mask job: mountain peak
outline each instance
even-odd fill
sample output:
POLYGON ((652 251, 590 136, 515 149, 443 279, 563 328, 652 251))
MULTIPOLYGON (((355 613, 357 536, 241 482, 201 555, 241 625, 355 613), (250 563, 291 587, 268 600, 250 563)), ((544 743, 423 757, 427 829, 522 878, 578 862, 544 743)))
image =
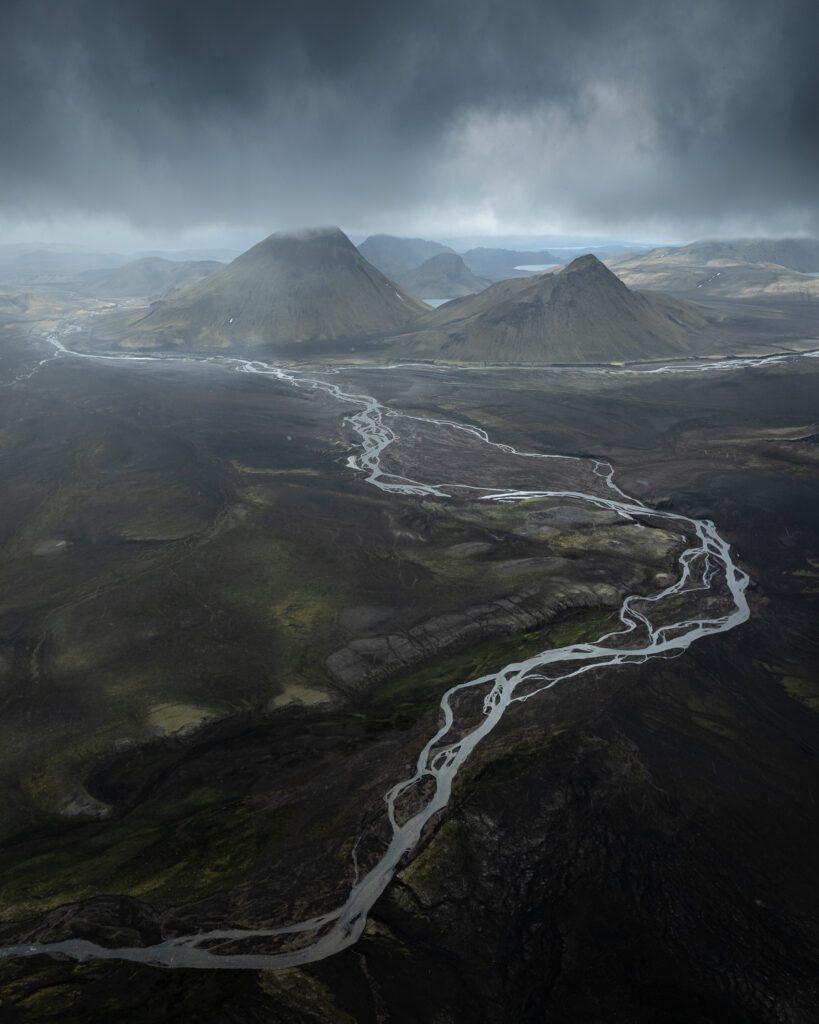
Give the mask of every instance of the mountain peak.
POLYGON ((550 277, 558 294, 568 288, 574 294, 579 288, 582 293, 590 298, 595 293, 619 293, 624 300, 630 293, 624 282, 593 254, 589 253, 576 258, 559 273, 550 277))
POLYGON ((601 271, 610 276, 615 277, 608 269, 594 254, 588 253, 576 258, 567 265, 561 272, 561 276, 579 272, 588 273, 588 272, 597 273, 601 271))
POLYGON ((288 230, 276 231, 265 237, 262 241, 268 241, 276 239, 281 240, 310 241, 315 239, 347 237, 339 227, 334 225, 321 225, 288 230))
POLYGON ((252 247, 248 252, 268 249, 307 246, 339 246, 352 249, 356 248, 340 228, 333 226, 323 226, 286 231, 274 232, 252 247))
POLYGON ((133 325, 141 333, 158 334, 173 344, 203 347, 265 346, 310 341, 331 341, 344 338, 361 338, 392 332, 408 326, 426 311, 426 307, 370 265, 338 227, 324 227, 272 234, 197 285, 186 287, 152 308, 150 312, 133 325))
POLYGON ((431 257, 421 265, 427 267, 467 269, 462 257, 458 253, 452 252, 441 252, 431 257))
POLYGON ((695 307, 658 297, 634 293, 593 254, 582 255, 558 273, 550 273, 498 282, 480 293, 443 306, 426 318, 427 332, 405 336, 404 348, 414 356, 445 355, 450 351, 458 361, 480 360, 510 362, 607 362, 637 360, 695 351, 709 325, 695 307))
POLYGON ((352 245, 348 237, 338 226, 328 225, 274 233, 268 238, 275 238, 283 241, 288 240, 305 242, 326 240, 331 241, 343 241, 352 245))

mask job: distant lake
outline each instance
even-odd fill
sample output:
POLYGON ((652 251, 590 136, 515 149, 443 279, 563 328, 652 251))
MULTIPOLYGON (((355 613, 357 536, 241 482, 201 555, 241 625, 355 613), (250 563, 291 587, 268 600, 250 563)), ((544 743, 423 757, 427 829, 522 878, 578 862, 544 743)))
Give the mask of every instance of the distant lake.
POLYGON ((516 266, 514 269, 520 271, 541 272, 558 268, 561 264, 555 263, 550 264, 532 264, 516 266))

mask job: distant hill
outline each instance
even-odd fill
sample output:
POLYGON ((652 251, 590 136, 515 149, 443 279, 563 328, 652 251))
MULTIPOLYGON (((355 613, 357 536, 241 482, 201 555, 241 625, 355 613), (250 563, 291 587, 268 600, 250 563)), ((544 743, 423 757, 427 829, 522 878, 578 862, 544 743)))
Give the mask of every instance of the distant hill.
POLYGON ((389 277, 395 279, 415 268, 437 254, 455 252, 450 248, 440 243, 418 238, 405 238, 387 235, 374 235, 369 237, 359 246, 359 250, 370 263, 389 277))
POLYGON ((408 327, 428 309, 370 265, 338 227, 287 234, 274 234, 204 279, 185 286, 152 305, 148 314, 130 324, 128 343, 140 347, 171 347, 252 349, 275 344, 363 337, 408 327))
POLYGON ((713 325, 697 307, 662 296, 644 295, 631 291, 593 255, 580 256, 560 272, 503 281, 470 298, 456 299, 426 316, 424 330, 396 340, 402 355, 449 359, 454 361, 523 362, 616 362, 679 356, 702 350, 714 343, 713 325))
POLYGON ((533 272, 516 270, 520 266, 546 266, 562 262, 554 254, 546 250, 534 251, 522 251, 497 248, 478 247, 465 252, 462 257, 468 268, 477 275, 495 281, 513 277, 528 276, 533 272))
POLYGON ((24 291, 18 291, 4 290, 0 289, 0 313, 7 314, 16 315, 25 313, 29 308, 29 297, 24 291))
POLYGON ((742 238, 730 240, 705 240, 675 249, 651 250, 645 258, 662 253, 671 255, 677 262, 695 264, 706 263, 712 260, 727 260, 734 262, 777 264, 804 273, 819 272, 819 239, 797 238, 769 239, 761 238, 742 238))
POLYGON ((241 250, 216 247, 218 248, 192 249, 171 249, 142 251, 134 254, 134 258, 159 257, 177 262, 187 262, 210 261, 222 263, 228 263, 241 254, 241 250))
POLYGON ((658 248, 644 254, 624 256, 609 260, 609 266, 630 285, 648 289, 657 289, 684 297, 743 298, 781 297, 819 298, 819 279, 809 275, 819 272, 819 239, 737 239, 724 241, 704 241, 677 248, 658 248))
POLYGON ((398 278, 400 284, 408 291, 422 298, 437 299, 449 299, 478 293, 488 286, 491 282, 476 276, 466 265, 461 257, 453 252, 443 252, 434 256, 416 268, 398 278))
POLYGON ((158 257, 146 257, 125 264, 112 270, 108 269, 88 271, 80 275, 78 286, 84 292, 98 296, 124 297, 157 296, 197 279, 202 279, 224 265, 220 262, 200 260, 179 262, 158 257))
POLYGON ((87 251, 79 247, 63 246, 39 246, 19 244, 0 246, 0 282, 15 285, 63 284, 71 281, 85 271, 101 268, 112 268, 127 262, 128 257, 120 254, 87 251))

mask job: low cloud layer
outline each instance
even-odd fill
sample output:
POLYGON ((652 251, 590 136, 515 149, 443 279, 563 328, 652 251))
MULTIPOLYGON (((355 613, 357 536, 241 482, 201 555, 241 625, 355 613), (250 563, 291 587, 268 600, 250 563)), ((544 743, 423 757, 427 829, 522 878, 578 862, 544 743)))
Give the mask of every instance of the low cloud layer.
POLYGON ((12 0, 4 5, 5 53, 0 66, 0 224, 110 222, 148 232, 187 232, 220 223, 259 231, 332 221, 350 229, 424 233, 572 231, 684 238, 707 234, 819 232, 819 7, 800 0, 692 0, 685 4, 640 0, 377 2, 324 0, 235 2, 12 0))

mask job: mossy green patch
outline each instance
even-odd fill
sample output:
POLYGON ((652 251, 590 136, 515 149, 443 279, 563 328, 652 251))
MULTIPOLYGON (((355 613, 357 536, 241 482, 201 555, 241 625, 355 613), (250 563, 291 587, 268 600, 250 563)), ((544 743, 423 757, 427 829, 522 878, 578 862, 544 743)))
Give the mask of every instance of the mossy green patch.
POLYGON ((446 890, 451 876, 466 877, 469 873, 469 830, 467 824, 458 818, 449 818, 438 830, 433 838, 420 855, 416 857, 402 873, 402 879, 419 895, 427 899, 433 899, 437 896, 447 896, 446 890))
POLYGON ((494 751, 474 772, 471 783, 478 782, 482 785, 496 783, 506 783, 517 778, 526 771, 533 760, 542 756, 562 730, 547 725, 534 736, 527 737, 511 746, 494 751))
POLYGON ((813 711, 819 713, 819 683, 807 678, 791 676, 784 676, 781 682, 789 696, 800 702, 813 711))
POLYGON ((281 971, 264 973, 260 977, 260 986, 263 992, 283 998, 292 1010, 299 1012, 301 1019, 312 1024, 356 1024, 355 1019, 338 1008, 329 988, 317 978, 306 971, 294 968, 281 971))
POLYGON ((496 638, 476 645, 437 664, 397 678, 377 689, 363 711, 370 729, 407 728, 429 708, 431 700, 440 696, 453 685, 493 673, 510 663, 522 661, 541 651, 575 643, 591 641, 616 627, 616 614, 598 609, 573 613, 550 627, 513 637, 496 638))
POLYGON ((182 731, 189 731, 199 726, 213 717, 213 713, 205 707, 178 703, 164 703, 153 706, 150 710, 147 721, 149 726, 161 734, 176 733, 182 731))
POLYGON ((0 873, 2 892, 2 920, 12 921, 43 913, 58 906, 101 894, 120 894, 143 898, 160 907, 197 899, 230 886, 243 876, 280 835, 289 815, 289 809, 259 810, 240 799, 228 802, 216 786, 199 786, 175 800, 158 801, 107 825, 87 824, 66 834, 59 846, 52 845, 0 873))
POLYGON ((619 621, 615 613, 598 609, 590 609, 576 612, 548 628, 545 635, 553 647, 563 647, 593 641, 603 636, 608 632, 618 627, 619 621))

